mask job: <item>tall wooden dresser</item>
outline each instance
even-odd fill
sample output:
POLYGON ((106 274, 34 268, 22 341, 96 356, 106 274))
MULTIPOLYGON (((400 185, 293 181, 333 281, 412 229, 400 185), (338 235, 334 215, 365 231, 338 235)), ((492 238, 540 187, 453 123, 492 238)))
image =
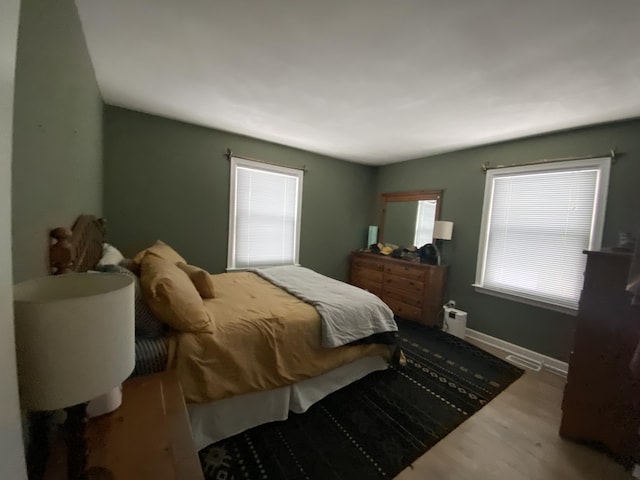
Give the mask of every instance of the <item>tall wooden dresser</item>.
POLYGON ((371 292, 381 298, 397 316, 432 326, 440 326, 442 322, 440 313, 444 302, 444 290, 446 278, 446 266, 429 265, 370 253, 354 252, 351 256, 350 283, 371 292))
POLYGON ((598 444, 604 447, 624 462, 637 461, 640 453, 640 382, 632 378, 629 365, 640 338, 640 307, 631 305, 631 294, 625 290, 632 258, 631 254, 616 252, 604 252, 588 251, 587 263, 579 308, 577 325, 562 406, 563 411, 560 434, 566 438, 598 444))

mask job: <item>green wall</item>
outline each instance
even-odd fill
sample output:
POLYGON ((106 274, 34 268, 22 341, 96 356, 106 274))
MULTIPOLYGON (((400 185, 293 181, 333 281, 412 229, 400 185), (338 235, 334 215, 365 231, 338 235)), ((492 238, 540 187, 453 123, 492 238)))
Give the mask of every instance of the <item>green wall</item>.
POLYGON ((102 101, 86 46, 79 18, 73 0, 23 0, 21 4, 15 81, 12 189, 13 274, 15 282, 48 273, 48 230, 58 226, 70 226, 80 213, 102 214, 102 101))
POLYGON ((229 161, 222 155, 229 147, 237 154, 293 166, 306 166, 308 170, 304 177, 300 255, 301 264, 329 276, 343 280, 347 279, 347 258, 350 251, 365 246, 367 238, 367 226, 373 212, 371 202, 375 179, 375 169, 284 146, 115 107, 105 107, 105 138, 104 203, 110 241, 129 255, 160 238, 174 247, 190 262, 215 273, 225 271, 227 255, 229 202, 229 161))
POLYGON ((546 158, 582 156, 605 153, 615 146, 622 154, 612 167, 607 205, 603 246, 615 246, 618 232, 640 232, 640 120, 635 120, 557 133, 444 154, 380 167, 377 173, 377 192, 443 188, 441 219, 455 222, 452 241, 444 242, 443 259, 449 266, 449 278, 446 299, 456 299, 458 308, 468 312, 468 327, 550 356, 567 361, 570 352, 576 323, 575 317, 475 292, 471 285, 475 279, 475 274, 485 179, 481 166, 486 161, 496 164, 520 163, 546 158))

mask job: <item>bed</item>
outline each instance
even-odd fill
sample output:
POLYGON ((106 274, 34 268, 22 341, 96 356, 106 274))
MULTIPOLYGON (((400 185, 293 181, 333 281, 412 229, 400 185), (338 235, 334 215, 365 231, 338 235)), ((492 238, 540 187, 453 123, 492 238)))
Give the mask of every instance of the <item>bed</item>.
MULTIPOLYGON (((52 274, 99 270, 134 275, 138 278, 136 301, 136 366, 133 375, 142 375, 169 368, 176 368, 187 403, 194 440, 198 449, 262 423, 287 419, 289 412, 302 413, 323 397, 375 371, 386 369, 393 354, 398 354, 391 340, 397 327, 390 312, 380 314, 386 318, 372 332, 363 327, 357 342, 350 343, 353 338, 326 334, 331 329, 326 320, 341 309, 332 310, 331 298, 314 301, 315 290, 328 291, 332 287, 312 288, 299 292, 295 282, 301 286, 324 280, 315 272, 294 271, 304 276, 287 286, 280 284, 284 271, 226 273, 211 275, 176 259, 172 253, 163 259, 164 246, 161 250, 147 249, 127 262, 117 255, 105 260, 109 255, 105 248, 106 222, 93 216, 81 215, 70 230, 63 227, 51 230, 50 261, 52 274), (185 291, 169 300, 156 292, 167 293, 150 276, 165 268, 176 278, 184 278, 176 270, 176 265, 189 275, 200 297, 183 307, 192 291, 185 291), (151 327, 142 303, 148 303, 156 315, 167 322, 151 327), (188 313, 177 318, 189 320, 189 327, 175 323, 176 300, 188 313), (291 293, 314 297, 303 302, 291 293), (167 310, 174 310, 174 317, 166 318, 167 310)), ((357 302, 378 309, 388 308, 368 304, 370 294, 359 290, 357 302)), ((339 291, 342 283, 332 280, 339 291)))

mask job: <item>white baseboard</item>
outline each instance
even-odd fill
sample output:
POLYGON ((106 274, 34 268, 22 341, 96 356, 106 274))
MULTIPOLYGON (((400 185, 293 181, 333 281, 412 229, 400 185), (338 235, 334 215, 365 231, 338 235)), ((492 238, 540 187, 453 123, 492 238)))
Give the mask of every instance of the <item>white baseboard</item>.
MULTIPOLYGON (((522 357, 527 360, 536 362, 543 366, 542 368, 565 378, 567 377, 568 367, 568 363, 556 359, 508 342, 500 339, 475 330, 467 328, 465 337, 474 340, 478 342, 517 356, 522 357)), ((519 366, 523 366, 520 362, 514 362, 519 366)))

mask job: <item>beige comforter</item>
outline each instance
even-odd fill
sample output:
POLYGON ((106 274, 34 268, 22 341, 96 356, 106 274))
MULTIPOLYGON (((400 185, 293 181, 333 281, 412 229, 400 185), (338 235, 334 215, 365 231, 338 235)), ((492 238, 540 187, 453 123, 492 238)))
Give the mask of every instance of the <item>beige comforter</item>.
POLYGON ((375 344, 326 348, 321 346, 321 319, 314 307, 303 302, 253 273, 239 272, 213 275, 216 298, 203 301, 211 319, 212 333, 177 333, 169 337, 169 367, 177 370, 187 403, 199 403, 226 398, 235 395, 285 386, 300 380, 316 376, 362 357, 377 355, 390 356, 389 347, 375 344))

